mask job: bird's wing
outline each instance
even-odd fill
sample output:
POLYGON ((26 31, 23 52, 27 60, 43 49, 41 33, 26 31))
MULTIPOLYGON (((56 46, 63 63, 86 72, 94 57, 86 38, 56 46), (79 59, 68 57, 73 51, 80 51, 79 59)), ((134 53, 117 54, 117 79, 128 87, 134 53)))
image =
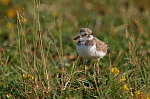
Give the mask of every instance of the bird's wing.
POLYGON ((96 50, 100 51, 107 52, 108 48, 108 45, 104 43, 106 42, 101 41, 95 37, 93 39, 95 40, 96 44, 96 50))

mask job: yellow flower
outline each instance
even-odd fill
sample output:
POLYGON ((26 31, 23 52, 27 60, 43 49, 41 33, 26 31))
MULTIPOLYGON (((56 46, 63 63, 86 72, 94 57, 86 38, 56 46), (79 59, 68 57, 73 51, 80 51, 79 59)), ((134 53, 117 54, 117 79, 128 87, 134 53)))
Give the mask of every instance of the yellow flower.
POLYGON ((111 71, 113 73, 116 75, 118 75, 118 74, 120 71, 116 68, 112 68, 111 71))
POLYGON ((22 23, 27 23, 27 19, 23 17, 21 17, 20 20, 22 23))
POLYGON ((146 96, 145 99, 150 99, 150 96, 146 96))
POLYGON ((89 66, 85 66, 85 70, 88 70, 89 68, 89 66))
POLYGON ((121 81, 125 81, 126 80, 125 76, 120 76, 122 77, 118 80, 121 81))
POLYGON ((146 93, 138 91, 135 91, 134 93, 138 98, 139 99, 150 99, 150 95, 146 93))
POLYGON ((0 0, 1 4, 6 5, 8 5, 10 1, 11 0, 0 0))
POLYGON ((28 75, 27 74, 23 74, 23 79, 27 79, 28 75))
POLYGON ((13 23, 7 23, 7 27, 11 29, 15 26, 14 25, 13 23))
POLYGON ((131 96, 135 96, 134 95, 131 91, 130 94, 131 96))
POLYGON ((145 93, 146 94, 142 94, 143 98, 142 96, 142 99, 150 99, 150 95, 145 93))
POLYGON ((7 99, 8 98, 12 97, 12 95, 10 94, 6 94, 7 99))
POLYGON ((129 89, 127 85, 125 84, 124 83, 123 88, 124 90, 128 90, 129 89))
POLYGON ((25 74, 23 74, 23 79, 28 80, 33 80, 35 78, 31 75, 25 74))
POLYGON ((16 14, 14 10, 9 10, 7 11, 7 15, 9 18, 13 18, 16 14))
POLYGON ((134 93, 138 95, 143 93, 139 91, 135 91, 134 93))

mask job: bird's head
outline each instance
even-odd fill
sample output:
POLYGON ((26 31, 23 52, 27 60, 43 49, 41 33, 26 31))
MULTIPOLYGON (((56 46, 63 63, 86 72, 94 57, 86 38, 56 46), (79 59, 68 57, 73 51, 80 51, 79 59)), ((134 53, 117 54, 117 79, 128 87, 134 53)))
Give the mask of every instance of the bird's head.
POLYGON ((78 33, 78 36, 73 39, 75 40, 79 39, 82 40, 89 40, 93 39, 92 32, 89 28, 81 28, 78 33))

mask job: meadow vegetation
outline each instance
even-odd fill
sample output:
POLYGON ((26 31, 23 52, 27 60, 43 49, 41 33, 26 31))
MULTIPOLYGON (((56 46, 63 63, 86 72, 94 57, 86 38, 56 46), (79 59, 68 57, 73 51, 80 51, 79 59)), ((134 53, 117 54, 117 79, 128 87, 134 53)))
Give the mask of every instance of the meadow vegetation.
POLYGON ((61 98, 66 99, 83 99, 81 98, 90 99, 150 99, 150 25, 150 0, 40 0, 0 0, 0 99, 25 99, 23 98, 32 99, 36 98, 42 99, 46 98, 48 99, 52 98, 57 99, 61 98), (83 27, 88 27, 93 31, 93 35, 108 44, 109 50, 106 56, 100 60, 99 65, 101 69, 101 74, 97 76, 94 70, 95 64, 95 60, 89 60, 86 67, 87 72, 85 75, 84 70, 83 59, 78 56, 75 49, 76 43, 73 39, 77 34, 78 30, 83 27))

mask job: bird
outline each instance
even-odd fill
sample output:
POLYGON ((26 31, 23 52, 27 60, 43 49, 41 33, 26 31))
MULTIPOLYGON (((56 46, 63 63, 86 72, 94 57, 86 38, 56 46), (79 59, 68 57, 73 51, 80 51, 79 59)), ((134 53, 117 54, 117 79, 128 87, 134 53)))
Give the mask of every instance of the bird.
POLYGON ((108 45, 104 42, 100 40, 94 36, 92 34, 92 30, 88 28, 81 28, 78 32, 78 36, 74 38, 74 40, 78 40, 77 45, 76 43, 76 48, 77 52, 81 58, 82 57, 84 59, 84 63, 83 61, 84 65, 89 59, 96 59, 96 67, 98 75, 100 70, 100 69, 98 65, 99 60, 104 57, 107 53, 108 49, 108 45))

